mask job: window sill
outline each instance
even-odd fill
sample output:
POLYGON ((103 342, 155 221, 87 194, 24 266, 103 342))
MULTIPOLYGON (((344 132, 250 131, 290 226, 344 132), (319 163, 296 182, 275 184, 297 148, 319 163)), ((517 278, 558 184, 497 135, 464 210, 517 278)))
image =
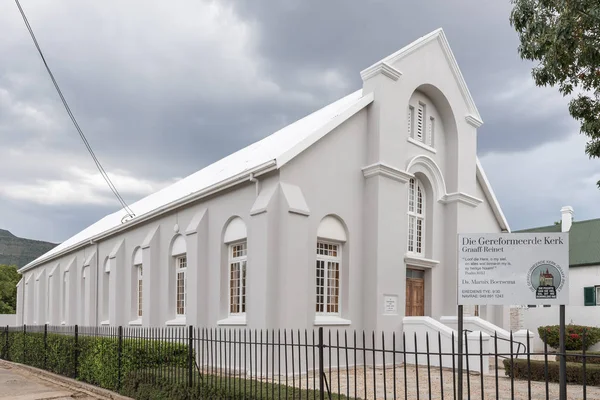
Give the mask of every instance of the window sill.
POLYGON ((142 325, 142 321, 141 319, 137 319, 137 320, 130 321, 128 324, 128 325, 133 326, 140 326, 142 325))
POLYGON ((316 316, 314 321, 314 325, 317 326, 332 326, 351 325, 351 321, 340 317, 332 316, 316 316))
POLYGON ((411 137, 408 137, 407 140, 408 142, 413 144, 426 150, 434 154, 438 153, 437 152, 434 148, 419 141, 411 137))
POLYGON ((439 261, 425 258, 414 253, 406 253, 404 259, 405 263, 412 266, 425 268, 430 269, 434 267, 440 263, 439 261))
POLYGON ((244 315, 242 316, 230 316, 224 319, 217 321, 217 325, 229 325, 231 326, 236 325, 238 326, 247 325, 246 316, 244 315))
POLYGON ((111 325, 110 324, 109 320, 104 320, 106 321, 102 321, 101 320, 100 325, 105 326, 111 325))
POLYGON ((181 316, 171 320, 167 321, 166 320, 165 325, 170 326, 185 326, 186 324, 186 318, 185 316, 181 316))

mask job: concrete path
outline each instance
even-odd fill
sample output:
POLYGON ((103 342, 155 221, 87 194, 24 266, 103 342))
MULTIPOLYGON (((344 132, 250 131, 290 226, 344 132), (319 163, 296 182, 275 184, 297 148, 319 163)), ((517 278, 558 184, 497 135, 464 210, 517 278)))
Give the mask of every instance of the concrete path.
POLYGON ((79 391, 75 388, 70 388, 53 383, 49 380, 43 379, 22 368, 15 367, 2 363, 0 366, 0 400, 25 400, 58 399, 80 399, 84 400, 99 399, 105 399, 105 397, 92 396, 87 393, 79 391))

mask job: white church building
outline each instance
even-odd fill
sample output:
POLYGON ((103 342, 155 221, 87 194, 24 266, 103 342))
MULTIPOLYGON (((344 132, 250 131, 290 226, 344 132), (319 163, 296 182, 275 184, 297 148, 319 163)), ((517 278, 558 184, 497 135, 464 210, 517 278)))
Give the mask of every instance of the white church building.
MULTIPOLYGON (((510 229, 477 157, 477 136, 482 120, 442 29, 438 29, 361 71, 362 88, 268 136, 129 206, 136 215, 128 219, 124 210, 108 215, 19 270, 24 276, 18 286, 18 324, 175 326, 179 325, 301 329, 328 326, 359 330, 402 331, 404 316, 428 316, 436 320, 457 314, 457 233, 506 232, 510 229)), ((476 311, 481 318, 506 329, 509 324, 509 307, 483 306, 476 311)))

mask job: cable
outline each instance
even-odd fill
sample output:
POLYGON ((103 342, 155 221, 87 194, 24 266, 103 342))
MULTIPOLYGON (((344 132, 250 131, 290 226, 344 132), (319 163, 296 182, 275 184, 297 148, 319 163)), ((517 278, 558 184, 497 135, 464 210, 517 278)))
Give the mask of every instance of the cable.
POLYGON ((87 149, 94 161, 99 171, 111 190, 130 217, 136 216, 119 193, 116 187, 112 182, 93 151, 88 141, 76 120, 68 105, 68 104, 60 89, 56 80, 48 65, 39 45, 32 29, 20 4, 19 0, 15 0, 17 6, 21 14, 25 24, 35 45, 55 88, 59 95, 65 108, 87 149))

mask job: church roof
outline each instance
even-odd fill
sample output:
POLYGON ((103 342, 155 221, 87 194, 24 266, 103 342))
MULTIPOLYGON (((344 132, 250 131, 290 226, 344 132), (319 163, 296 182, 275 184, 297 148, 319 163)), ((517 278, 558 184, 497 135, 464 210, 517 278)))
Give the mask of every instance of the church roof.
MULTIPOLYGON (((569 232, 569 261, 570 267, 575 267, 593 265, 600 265, 600 218, 591 220, 577 221, 573 222, 569 232)), ((561 223, 553 225, 528 229, 517 231, 520 232, 540 233, 545 232, 561 232, 561 223)))
MULTIPOLYGON (((364 94, 360 89, 332 103, 256 142, 210 165, 191 175, 130 205, 135 217, 124 222, 123 218, 128 214, 122 209, 103 218, 18 270, 23 272, 43 263, 67 254, 94 241, 98 241, 169 211, 245 181, 252 177, 280 168, 295 157, 373 101, 373 93, 364 94)), ((480 122, 480 117, 447 42, 443 30, 438 29, 419 39, 392 55, 379 62, 383 63, 398 59, 437 39, 443 49, 470 107, 472 113, 470 117, 480 122)), ((477 159, 477 177, 501 227, 511 231, 479 161, 477 159)))
POLYGON ((363 96, 362 90, 358 90, 242 149, 130 205, 136 217, 128 221, 122 222, 127 213, 122 209, 103 218, 67 240, 20 269, 21 272, 66 253, 93 240, 98 240, 142 222, 166 211, 196 200, 237 183, 247 180, 252 172, 256 175, 280 168, 312 144, 373 101, 372 93, 363 96))

